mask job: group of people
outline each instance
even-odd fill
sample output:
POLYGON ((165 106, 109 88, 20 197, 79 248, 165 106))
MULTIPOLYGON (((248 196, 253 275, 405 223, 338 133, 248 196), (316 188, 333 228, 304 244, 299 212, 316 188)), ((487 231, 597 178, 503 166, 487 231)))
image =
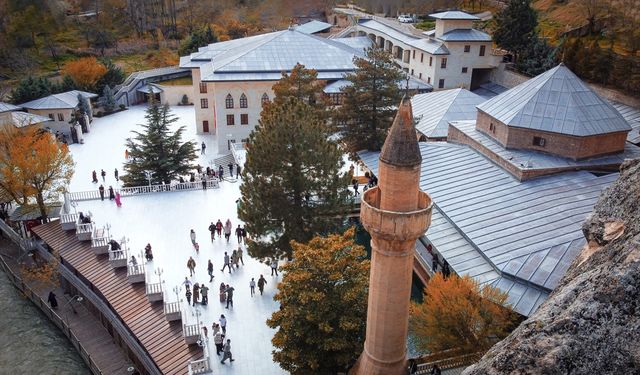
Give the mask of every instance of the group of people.
MULTIPOLYGON (((121 207, 122 203, 121 202, 121 197, 119 192, 115 192, 112 186, 109 186, 108 193, 109 191, 109 200, 114 200, 117 206, 121 207)), ((103 202, 104 201, 105 195, 105 189, 103 185, 101 184, 98 189, 99 191, 100 198, 103 202)))
MULTIPOLYGON (((95 183, 99 183, 97 173, 94 169, 92 172, 92 182, 95 183)), ((106 176, 107 174, 104 169, 101 169, 100 175, 102 179, 103 183, 106 182, 106 176)), ((114 171, 114 176, 116 181, 119 181, 119 172, 117 168, 115 168, 114 171)))
MULTIPOLYGON (((224 225, 222 223, 220 219, 215 223, 211 222, 208 228, 210 232, 211 242, 213 242, 217 233, 218 238, 222 238, 223 230, 224 232, 224 237, 229 244, 232 231, 232 224, 230 219, 227 219, 224 225)), ((247 236, 247 232, 245 228, 238 225, 235 230, 235 234, 237 238, 239 244, 246 243, 247 236)))
MULTIPOLYGON (((219 324, 215 323, 215 321, 212 325, 212 330, 214 338, 214 343, 216 347, 216 354, 219 356, 221 352, 223 355, 222 361, 220 362, 224 364, 228 358, 232 362, 234 361, 233 356, 232 358, 230 339, 225 340, 226 334, 226 319, 224 315, 221 315, 219 319, 219 324)), ((206 327, 203 327, 206 337, 207 333, 206 327)))
POLYGON ((185 286, 185 296, 189 305, 195 306, 197 302, 204 306, 208 305, 208 293, 209 289, 204 283, 200 284, 196 282, 192 286, 190 280, 185 277, 185 281, 183 283, 185 286), (192 305, 191 299, 193 299, 193 303, 192 305))

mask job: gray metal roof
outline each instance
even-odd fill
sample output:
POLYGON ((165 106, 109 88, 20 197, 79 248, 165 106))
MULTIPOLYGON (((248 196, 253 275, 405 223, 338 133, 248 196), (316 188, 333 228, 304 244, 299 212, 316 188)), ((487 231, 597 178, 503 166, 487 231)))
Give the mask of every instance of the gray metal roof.
POLYGON ((523 170, 560 169, 572 169, 578 167, 582 168, 591 167, 601 167, 621 164, 626 159, 640 159, 640 147, 634 145, 630 143, 625 143, 625 149, 622 153, 579 160, 577 161, 562 157, 528 150, 506 149, 492 138, 477 130, 475 120, 471 121, 451 121, 450 126, 454 127, 462 132, 491 152, 495 154, 505 162, 512 165, 518 169, 523 170))
POLYGON ((501 122, 509 126, 552 132, 576 136, 587 136, 614 132, 629 131, 631 127, 615 108, 605 100, 600 97, 565 66, 561 64, 556 67, 509 90, 478 106, 480 110, 501 122))
POLYGON ((640 109, 636 108, 617 102, 611 101, 612 106, 616 109, 629 124, 633 130, 629 132, 627 137, 627 141, 635 144, 640 146, 640 109))
POLYGON ((88 99, 97 97, 97 94, 76 90, 50 95, 46 97, 27 102, 27 103, 20 104, 21 107, 29 109, 72 109, 78 107, 78 94, 79 94, 88 99))
POLYGON ((3 102, 0 102, 0 113, 12 111, 16 111, 21 109, 21 108, 11 104, 3 102))
POLYGON ((342 89, 352 84, 349 80, 342 79, 328 84, 323 88, 323 92, 330 94, 341 93, 342 89))
MULTIPOLYGON (((422 158, 421 188, 430 194, 438 209, 449 224, 442 221, 434 209, 435 224, 426 233, 427 238, 446 254, 445 258, 456 272, 471 274, 483 283, 492 280, 497 272, 502 278, 494 280, 493 284, 508 292, 510 301, 519 312, 525 315, 530 315, 556 286, 585 242, 580 226, 594 206, 601 191, 617 178, 617 173, 599 177, 584 171, 563 173, 520 182, 477 152, 466 146, 440 142, 420 143, 422 158)), ((374 173, 378 173, 378 152, 360 152, 360 158, 374 173)))
POLYGON ((52 121, 49 117, 47 117, 20 111, 15 111, 10 113, 11 117, 11 124, 19 128, 40 123, 52 121))
MULTIPOLYGON (((351 85, 351 82, 345 79, 341 79, 339 80, 328 84, 323 88, 323 92, 329 94, 336 93, 340 93, 344 87, 351 85)), ((419 91, 421 92, 433 90, 433 86, 410 75, 409 80, 409 89, 419 91)), ((406 81, 404 80, 398 83, 399 88, 403 90, 406 88, 406 81)))
POLYGON ((312 34, 324 31, 326 31, 332 27, 332 24, 315 20, 306 23, 295 27, 296 31, 302 32, 306 34, 312 34))
POLYGON ((508 90, 508 88, 498 84, 491 82, 486 83, 482 84, 476 89, 471 92, 481 96, 487 100, 492 98, 508 90))
POLYGON ((389 37, 406 44, 410 44, 412 42, 420 39, 419 37, 405 33, 387 25, 374 19, 359 19, 358 29, 363 28, 362 27, 377 31, 386 35, 389 37))
POLYGON ((431 14, 429 16, 436 19, 449 20, 480 20, 480 18, 462 11, 447 11, 443 12, 431 14))
POLYGON ((477 114, 476 106, 484 101, 485 99, 465 89, 452 89, 416 95, 411 99, 414 117, 418 119, 416 126, 417 130, 429 138, 443 138, 447 136, 449 123, 450 121, 469 120, 475 119, 477 114))
POLYGON ((450 53, 446 46, 441 42, 434 39, 428 38, 420 38, 422 39, 417 39, 409 43, 412 46, 418 49, 426 52, 433 55, 446 55, 450 54, 450 53))
POLYGON ((137 91, 142 93, 149 94, 151 93, 156 94, 163 92, 163 89, 155 85, 151 84, 146 84, 137 89, 137 91))
POLYGON ((438 37, 438 39, 443 41, 450 42, 461 42, 465 41, 484 42, 491 42, 492 40, 490 35, 479 30, 473 29, 455 29, 443 34, 442 36, 438 37))
POLYGON ((346 45, 352 48, 357 49, 364 50, 374 45, 373 41, 369 38, 365 36, 358 37, 333 38, 332 40, 346 45))

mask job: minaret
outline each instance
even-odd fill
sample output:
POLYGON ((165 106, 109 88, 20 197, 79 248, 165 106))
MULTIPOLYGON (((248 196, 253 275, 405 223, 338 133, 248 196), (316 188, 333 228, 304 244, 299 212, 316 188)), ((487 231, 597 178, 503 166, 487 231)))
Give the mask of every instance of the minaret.
POLYGON ((402 101, 379 158, 379 183, 377 187, 368 190, 364 193, 361 207, 361 221, 371 236, 372 253, 368 305, 366 336, 363 353, 350 373, 358 375, 386 375, 407 374, 407 364, 406 351, 411 285, 416 240, 425 233, 431 222, 431 199, 428 194, 419 190, 420 170, 422 160, 413 123, 413 118, 410 100, 405 97, 402 101))

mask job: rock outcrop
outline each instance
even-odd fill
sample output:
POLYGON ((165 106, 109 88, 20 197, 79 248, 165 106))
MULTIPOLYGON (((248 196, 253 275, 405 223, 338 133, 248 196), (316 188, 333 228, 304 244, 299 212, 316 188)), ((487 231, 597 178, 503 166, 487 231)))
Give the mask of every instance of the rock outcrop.
POLYGON ((603 192, 591 215, 583 225, 583 231, 588 242, 556 289, 540 308, 505 339, 497 344, 475 365, 464 371, 462 375, 521 374, 621 374, 640 374, 640 160, 625 162, 621 167, 621 174, 617 182, 603 192))

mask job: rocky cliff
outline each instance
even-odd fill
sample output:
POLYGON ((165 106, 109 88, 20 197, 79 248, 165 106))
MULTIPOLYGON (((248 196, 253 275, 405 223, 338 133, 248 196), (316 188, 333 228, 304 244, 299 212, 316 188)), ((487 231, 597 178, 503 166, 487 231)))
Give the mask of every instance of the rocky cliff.
POLYGON ((640 160, 624 162, 618 181, 603 192, 593 212, 583 225, 583 231, 588 242, 557 288, 537 312, 524 322, 508 337, 494 346, 477 364, 464 371, 463 375, 520 374, 621 374, 640 374, 640 160))

